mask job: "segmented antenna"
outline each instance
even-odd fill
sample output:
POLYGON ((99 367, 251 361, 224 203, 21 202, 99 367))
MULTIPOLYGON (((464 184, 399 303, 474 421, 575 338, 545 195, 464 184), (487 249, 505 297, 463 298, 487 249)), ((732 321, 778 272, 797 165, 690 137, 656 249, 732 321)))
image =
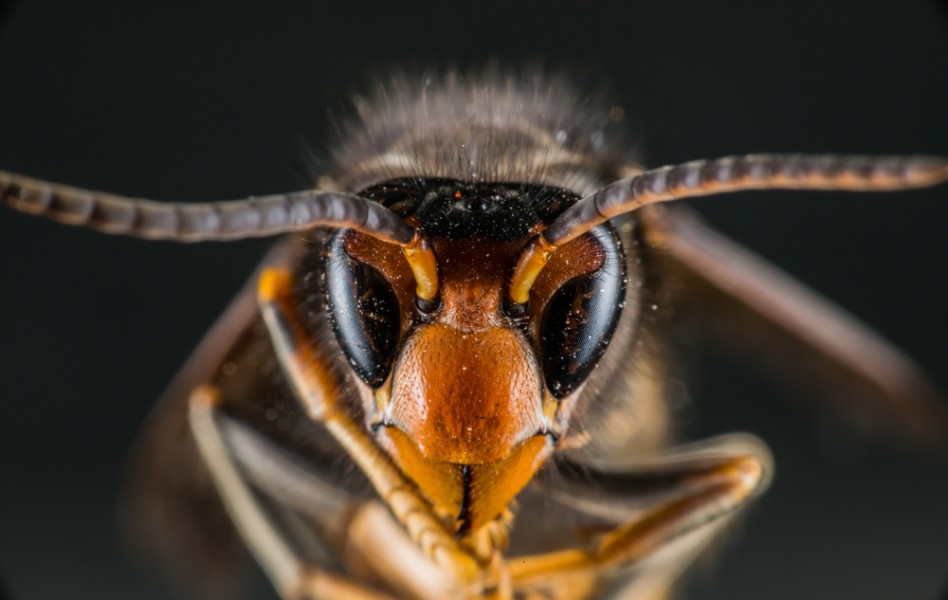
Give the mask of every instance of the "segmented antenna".
POLYGON ((550 257, 558 247, 589 231, 605 221, 655 203, 730 192, 771 189, 815 190, 881 191, 925 187, 948 181, 948 159, 928 156, 886 157, 823 155, 749 155, 691 162, 649 170, 613 183, 583 198, 564 212, 521 253, 508 288, 507 297, 517 305, 528 302, 530 288, 550 257))
POLYGON ((412 241, 415 232, 397 214, 377 203, 352 194, 310 190, 284 194, 253 197, 243 200, 200 203, 171 203, 124 197, 60 185, 0 171, 0 199, 16 210, 47 217, 63 223, 93 228, 107 233, 120 234, 149 239, 169 240, 182 242, 221 241, 252 237, 263 237, 321 226, 353 229, 384 241, 404 246, 412 241))
POLYGON ((747 155, 704 161, 697 161, 654 169, 616 182, 582 199, 559 216, 543 234, 548 244, 556 246, 568 242, 607 220, 654 203, 731 192, 761 189, 879 191, 924 187, 948 181, 948 159, 928 156, 893 157, 840 156, 836 155, 747 155))

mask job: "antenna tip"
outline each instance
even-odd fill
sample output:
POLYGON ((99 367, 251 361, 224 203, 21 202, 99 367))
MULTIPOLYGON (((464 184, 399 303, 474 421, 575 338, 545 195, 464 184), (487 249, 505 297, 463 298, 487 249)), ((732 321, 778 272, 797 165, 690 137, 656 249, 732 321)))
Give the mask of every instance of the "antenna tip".
POLYGON ((905 175, 907 179, 921 186, 936 185, 944 182, 948 182, 948 158, 935 156, 919 156, 910 158, 905 167, 905 175))

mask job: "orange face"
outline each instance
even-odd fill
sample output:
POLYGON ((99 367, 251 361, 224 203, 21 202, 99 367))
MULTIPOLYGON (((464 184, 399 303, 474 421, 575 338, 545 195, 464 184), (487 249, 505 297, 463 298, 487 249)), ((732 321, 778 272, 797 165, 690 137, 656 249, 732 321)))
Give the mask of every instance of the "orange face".
MULTIPOLYGON (((548 305, 558 304, 567 321, 585 318, 582 293, 574 294, 579 302, 550 301, 569 284, 600 270, 604 262, 604 247, 592 237, 581 237, 558 251, 534 284, 529 304, 514 314, 506 298, 511 275, 523 249, 543 225, 534 223, 518 236, 494 240, 480 235, 439 235, 437 229, 426 238, 435 257, 438 287, 437 300, 426 304, 417 302, 414 274, 398 247, 349 231, 330 251, 330 280, 340 260, 378 275, 363 275, 365 286, 344 286, 348 294, 357 297, 353 310, 373 307, 372 315, 352 333, 335 328, 355 367, 363 361, 361 375, 374 392, 367 403, 367 418, 378 442, 445 519, 453 519, 458 535, 466 535, 498 517, 550 456, 558 439, 566 432, 571 404, 578 388, 556 396, 549 387, 550 369, 544 367, 543 330, 548 305), (390 287, 391 297, 376 288, 384 284, 390 287), (390 324, 397 304, 398 326, 390 324)), ((334 295, 330 284, 330 304, 334 312, 345 312, 341 293, 334 295)), ((568 331, 571 325, 565 322, 554 326, 568 331)))

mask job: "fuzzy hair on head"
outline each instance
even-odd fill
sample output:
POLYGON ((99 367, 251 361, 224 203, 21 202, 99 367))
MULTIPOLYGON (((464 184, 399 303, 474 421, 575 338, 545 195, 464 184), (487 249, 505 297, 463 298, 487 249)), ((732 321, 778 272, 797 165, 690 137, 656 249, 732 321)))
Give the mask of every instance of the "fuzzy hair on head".
POLYGON ((527 183, 554 186, 587 195, 619 177, 620 169, 629 162, 620 150, 614 125, 621 117, 621 110, 580 92, 562 75, 547 76, 539 70, 520 73, 491 67, 471 74, 449 71, 412 76, 398 75, 379 85, 373 94, 354 98, 355 115, 339 123, 340 140, 332 154, 331 167, 327 175, 332 188, 355 192, 377 183, 396 178, 438 177, 473 182, 527 183))

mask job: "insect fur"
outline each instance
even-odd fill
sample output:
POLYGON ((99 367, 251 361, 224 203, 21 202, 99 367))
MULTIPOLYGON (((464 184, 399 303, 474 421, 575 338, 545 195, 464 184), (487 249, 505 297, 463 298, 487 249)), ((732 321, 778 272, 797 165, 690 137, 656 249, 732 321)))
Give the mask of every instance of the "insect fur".
POLYGON ((710 299, 707 310, 753 313, 783 343, 861 392, 865 408, 918 434, 936 435, 943 408, 922 376, 884 343, 766 265, 719 237, 686 213, 656 204, 680 198, 762 188, 881 190, 933 185, 948 180, 948 160, 926 157, 747 156, 642 171, 610 141, 608 110, 585 104, 559 80, 488 76, 395 81, 376 97, 357 101, 358 118, 345 127, 344 142, 315 190, 227 203, 173 205, 126 199, 0 173, 0 193, 12 207, 113 233, 182 241, 221 240, 292 232, 271 252, 257 276, 215 327, 160 404, 142 447, 129 501, 160 554, 179 557, 181 568, 212 574, 225 571, 231 526, 284 597, 540 598, 661 597, 714 533, 767 484, 772 462, 762 441, 739 434, 678 446, 672 444, 664 381, 663 309, 694 293, 710 299))

